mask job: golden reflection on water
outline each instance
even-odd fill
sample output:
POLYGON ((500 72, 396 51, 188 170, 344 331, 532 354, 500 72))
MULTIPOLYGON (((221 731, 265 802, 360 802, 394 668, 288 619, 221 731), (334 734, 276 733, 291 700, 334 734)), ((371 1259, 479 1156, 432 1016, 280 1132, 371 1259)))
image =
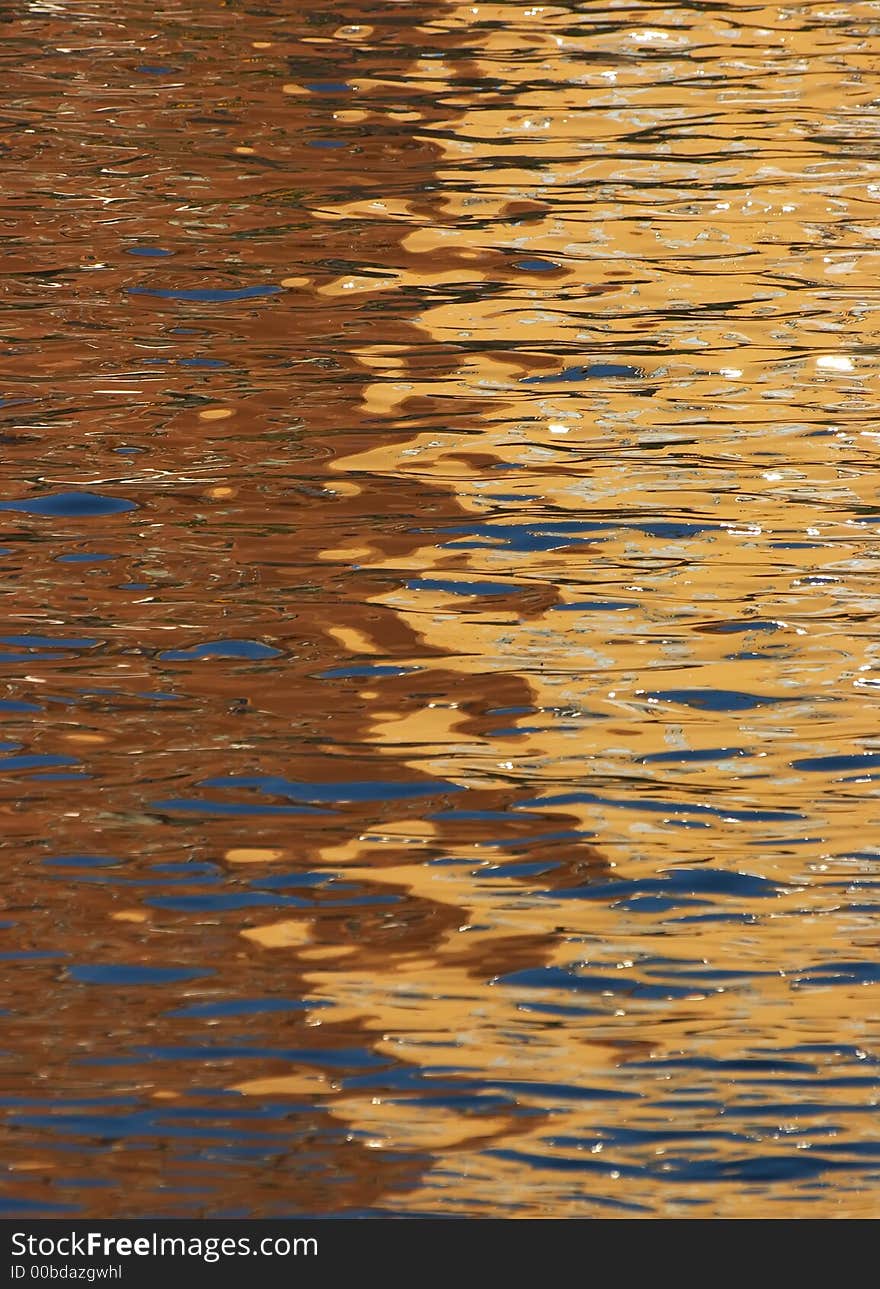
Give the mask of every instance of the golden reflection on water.
POLYGON ((36 5, 10 25, 23 113, 3 209, 12 285, 4 501, 75 491, 137 503, 134 511, 83 501, 7 513, 8 755, 2 786, 11 949, 6 1108, 9 1212, 195 1213, 394 1212, 538 1215, 875 1215, 878 1030, 875 567, 876 220, 880 175, 872 153, 880 6, 451 6, 269 16, 193 4, 112 19, 84 2, 75 44, 62 5, 36 5))

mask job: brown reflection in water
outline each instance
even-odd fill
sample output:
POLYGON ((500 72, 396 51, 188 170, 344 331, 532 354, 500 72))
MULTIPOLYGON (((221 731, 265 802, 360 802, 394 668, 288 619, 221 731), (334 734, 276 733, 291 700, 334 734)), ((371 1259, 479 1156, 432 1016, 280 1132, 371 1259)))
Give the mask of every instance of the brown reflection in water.
MULTIPOLYGON (((509 1111, 439 1112, 419 1141, 377 1150, 362 1098, 346 1102, 340 1082, 360 1069, 407 1067, 407 1053, 376 1055, 375 1017, 347 991, 350 971, 417 984, 424 974, 461 984, 546 962, 557 937, 541 928, 470 935, 462 895, 419 880, 425 861, 494 844, 547 864, 546 884, 580 879, 602 866, 593 847, 567 835, 567 814, 510 815, 524 788, 473 784, 468 806, 504 821, 441 819, 453 796, 412 762, 426 751, 425 707, 456 692, 457 714, 436 736, 478 747, 496 721, 494 707, 529 707, 533 689, 513 673, 484 683, 444 669, 446 649, 377 598, 398 584, 429 537, 418 526, 462 517, 453 482, 355 473, 343 479, 329 467, 376 441, 403 442, 438 416, 434 399, 405 398, 395 418, 362 402, 375 335, 404 382, 453 372, 455 359, 416 345, 409 317, 425 300, 403 286, 393 299, 335 290, 341 272, 415 274, 424 257, 403 251, 396 219, 325 220, 320 213, 359 193, 421 213, 439 149, 413 129, 442 115, 432 90, 407 77, 408 57, 424 41, 416 8, 273 16, 195 4, 111 13, 87 2, 29 7, 5 26, 5 51, 15 92, 3 211, 7 297, 3 499, 18 503, 69 491, 134 502, 136 510, 5 514, 5 631, 20 638, 3 661, 8 735, 33 762, 0 764, 11 1016, 6 1027, 5 1196, 47 1212, 259 1214, 368 1208, 415 1185, 433 1150, 473 1147, 520 1130, 509 1111), (327 786, 328 805, 289 815, 289 797, 206 781, 258 775, 327 786), (220 1001, 309 999, 317 982, 339 1005, 202 1017, 174 1013, 220 1001), (389 802, 335 800, 331 786, 380 780, 424 791, 389 802), (166 981, 90 983, 89 968, 180 972, 166 981), (188 656, 185 651, 228 640, 256 643, 256 657, 188 656), (414 742, 376 740, 377 714, 415 727, 414 742), (328 884, 276 888, 257 879, 308 869, 328 884), (233 902, 276 892, 294 902, 271 911, 233 902), (328 128, 345 138, 344 150, 310 148, 328 128), (360 663, 380 668, 368 681, 331 674, 360 663), (257 286, 266 296, 199 299, 197 291, 243 292, 257 286), (396 572, 358 567, 360 553, 390 561, 396 572), (351 101, 338 88, 341 64, 358 84, 351 101), (233 900, 230 910, 203 899, 219 892, 233 900)), ((497 596, 492 613, 542 613, 558 599, 548 583, 516 601, 497 596)), ((492 274, 493 255, 449 254, 446 272, 492 274)), ((454 53, 459 36, 430 31, 454 53)))

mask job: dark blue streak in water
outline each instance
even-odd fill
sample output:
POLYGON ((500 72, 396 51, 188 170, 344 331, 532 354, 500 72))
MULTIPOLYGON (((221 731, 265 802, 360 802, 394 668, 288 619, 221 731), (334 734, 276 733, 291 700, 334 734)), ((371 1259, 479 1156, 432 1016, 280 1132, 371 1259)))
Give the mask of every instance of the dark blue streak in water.
POLYGON ((517 809, 527 810, 544 809, 549 806, 592 803, 618 808, 666 814, 702 815, 740 822, 799 821, 804 815, 795 811, 729 808, 724 806, 711 806, 702 802, 689 803, 642 797, 635 794, 630 798, 611 798, 598 793, 586 791, 575 791, 526 800, 518 803, 517 809))
POLYGON ((803 1043, 786 1046, 785 1051, 797 1055, 805 1055, 825 1057, 836 1065, 843 1061, 857 1062, 861 1065, 880 1065, 880 1055, 871 1054, 854 1045, 842 1043, 803 1043))
POLYGON ((279 908, 284 907, 302 908, 311 906, 308 901, 294 896, 271 895, 267 893, 253 892, 233 892, 222 894, 167 896, 152 898, 146 901, 150 907, 178 912, 214 912, 238 910, 255 907, 279 908))
POLYGON ((427 578, 410 579, 406 584, 409 590, 440 590, 452 595, 481 597, 503 595, 524 591, 524 587, 518 584, 483 581, 456 581, 427 578))
POLYGON ((83 855, 66 855, 47 859, 42 862, 47 866, 68 867, 101 867, 118 866, 122 861, 115 857, 83 855))
POLYGON ((876 766, 880 767, 880 752, 845 755, 840 755, 798 759, 790 762, 791 768, 822 772, 828 772, 864 769, 876 766))
POLYGON ((609 1175, 613 1173, 621 1177, 655 1177, 664 1182, 699 1183, 733 1180, 741 1182, 765 1182, 799 1181, 831 1171, 858 1171, 863 1167, 859 1162, 828 1159, 812 1151, 794 1154, 754 1156, 735 1160, 715 1159, 675 1159, 665 1155, 661 1165, 627 1165, 617 1161, 578 1154, 574 1157, 564 1158, 505 1149, 488 1152, 491 1156, 529 1166, 537 1170, 587 1172, 609 1175))
POLYGON ((651 691, 643 694, 649 699, 675 703, 701 710, 720 712, 745 711, 793 700, 781 697, 763 696, 743 691, 708 689, 690 689, 651 691))
POLYGON ((829 1172, 845 1172, 862 1171, 862 1162, 829 1159, 811 1150, 785 1155, 757 1155, 736 1160, 716 1159, 664 1159, 665 1168, 661 1174, 657 1169, 657 1175, 667 1182, 671 1180, 694 1183, 716 1182, 733 1180, 742 1183, 800 1181, 829 1172))
MULTIPOLYGON (((584 521, 535 521, 517 524, 492 522, 452 526, 439 531, 458 539, 444 544, 455 549, 496 549, 502 546, 519 552, 546 551, 583 541, 596 541, 604 533, 636 532, 667 541, 684 540, 712 531, 723 531, 719 524, 671 520, 608 519, 584 521)), ((417 532, 435 532, 439 530, 419 528, 417 532)))
POLYGON ((166 289, 139 287, 127 287, 127 293, 133 295, 142 295, 163 299, 212 303, 230 302, 272 296, 280 293, 284 290, 279 286, 266 284, 234 289, 166 289))
MULTIPOLYGON (((281 889, 291 887, 307 887, 334 885, 338 885, 333 874, 321 872, 290 872, 253 879, 250 884, 256 888, 275 889, 281 889)), ((350 889, 346 883, 343 889, 350 889)))
POLYGON ((161 985, 184 982, 211 975, 213 971, 207 968, 192 968, 174 967, 162 968, 123 964, 87 965, 72 966, 67 969, 70 977, 78 983, 116 986, 161 985))
POLYGON ((67 958, 69 954, 64 951, 38 950, 12 951, 0 953, 0 961, 30 961, 51 960, 67 958))
POLYGON ((30 1216, 42 1218, 54 1215, 71 1215, 82 1211, 82 1205, 51 1202, 44 1200, 32 1201, 21 1199, 0 1197, 0 1214, 7 1214, 11 1216, 30 1216))
MULTIPOLYGON (((625 881, 592 883, 579 887, 570 887, 545 893, 554 899, 568 898, 614 900, 640 895, 655 893, 674 899, 679 896, 688 897, 706 895, 734 896, 741 898, 770 898, 785 889, 772 880, 751 874, 695 866, 694 868, 668 870, 662 877, 625 881)), ((685 898, 684 905, 691 902, 685 898)))
POLYGON ((639 895, 616 902, 614 907, 626 909, 631 912, 651 914, 664 913, 676 909, 688 907, 706 907, 711 905, 709 901, 680 897, 674 898, 656 895, 639 895))
POLYGON ((679 1057, 660 1058, 649 1061, 633 1061, 629 1063, 630 1068, 655 1071, 673 1069, 733 1072, 745 1074, 762 1073, 784 1073, 793 1072, 816 1073, 817 1067, 814 1063, 777 1055, 756 1056, 743 1058, 679 1057))
MULTIPOLYGON (((525 1095, 539 1097, 553 1101, 623 1101, 640 1099, 640 1093, 614 1088, 497 1078, 487 1072, 485 1076, 477 1076, 458 1067, 429 1066, 425 1067, 395 1067, 368 1074, 347 1076, 343 1083, 344 1090, 385 1088, 403 1091, 420 1090, 428 1086, 434 1094, 446 1087, 453 1097, 467 1090, 479 1093, 499 1090, 518 1096, 525 1095)), ((543 1113, 543 1111, 527 1108, 528 1113, 543 1113)))
POLYGON ((273 795, 285 796, 293 800, 311 803, 334 803, 397 800, 433 796, 437 794, 463 791, 463 787, 447 781, 433 780, 428 782, 354 781, 309 784, 293 782, 278 776, 233 776, 206 779, 197 786, 205 788, 251 788, 273 795))
POLYGON ((326 94, 335 94, 348 93, 352 91, 352 87, 348 84, 344 82, 336 82, 323 81, 319 82, 307 82, 305 87, 312 92, 326 94))
MULTIPOLYGON (((829 1103, 803 1101, 784 1101, 775 1097, 768 1103, 741 1103, 725 1106, 725 1118, 750 1120, 755 1119, 771 1119, 778 1123, 809 1117, 828 1117, 832 1107, 829 1103)), ((864 1105, 857 1103, 845 1104, 835 1101, 833 1105, 833 1113, 835 1117, 848 1114, 864 1112, 864 1105)), ((851 1150, 855 1149, 855 1143, 849 1143, 842 1149, 851 1150)), ((826 1142, 822 1148, 829 1148, 826 1142)), ((876 1146, 880 1152, 880 1142, 876 1146)))
POLYGON ((674 751, 650 754, 637 758, 638 764, 689 763, 712 762, 750 755, 749 749, 740 747, 721 748, 687 751, 674 751))
POLYGON ((631 997, 642 998, 686 998, 694 993, 693 985, 678 986, 670 984, 652 985, 628 977, 622 972, 606 975, 593 973, 577 974, 558 967, 529 968, 496 978, 492 983, 508 987, 528 989, 563 989, 567 991, 604 994, 615 994, 624 993, 631 997))
POLYGON ((529 1001, 516 1003, 517 1011, 527 1014, 535 1014, 556 1017, 589 1016, 603 1016, 607 1013, 594 1007, 565 1005, 542 1002, 529 1001))
POLYGON ((0 758, 0 774, 11 771, 64 766, 80 765, 79 759, 60 755, 42 754, 43 755, 33 754, 0 758))
MULTIPOLYGON (((561 267, 558 263, 542 259, 533 258, 521 260, 515 262, 515 267, 520 270, 528 272, 537 272, 541 273, 555 271, 561 267)), ((533 380, 536 378, 526 378, 526 380, 533 380)))
POLYGON ((628 364, 595 363, 583 366, 574 366, 552 374, 523 377, 521 383, 538 384, 578 382, 593 379, 638 379, 646 375, 642 369, 628 364))
POLYGON ((783 624, 773 619, 745 619, 714 624, 711 631, 715 634, 742 634, 754 631, 761 632, 776 632, 783 624))
POLYGON ((552 611, 561 612, 612 612, 636 608, 640 607, 637 602, 614 600, 596 600, 594 601, 583 601, 561 604, 552 606, 552 611))
POLYGON ((395 676, 409 674, 423 669, 417 666, 369 664, 346 667, 333 668, 319 674, 321 679, 395 676))
POLYGON ((20 511, 24 513, 57 517, 95 517, 129 511, 137 508, 136 503, 126 499, 88 492, 67 492, 44 495, 39 497, 15 501, 0 502, 0 510, 20 511))
POLYGON ((159 659, 163 661, 186 661, 207 658, 233 659, 238 658, 255 661, 279 657, 282 651, 259 642, 248 640, 230 639, 208 642, 185 649, 175 649, 167 650, 159 654, 159 659))

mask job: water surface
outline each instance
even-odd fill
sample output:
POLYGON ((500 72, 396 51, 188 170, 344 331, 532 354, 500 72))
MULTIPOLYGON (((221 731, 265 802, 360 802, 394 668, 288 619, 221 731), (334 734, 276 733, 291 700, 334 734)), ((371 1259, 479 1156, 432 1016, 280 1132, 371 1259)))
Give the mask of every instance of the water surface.
POLYGON ((174 0, 112 12, 98 0, 36 0, 5 15, 1 55, 8 82, 0 223, 5 284, 0 485, 0 805, 3 867, 2 1214, 114 1217, 398 1213, 537 1216, 876 1216, 880 1026, 876 489, 880 171, 875 155, 880 5, 346 4, 318 7, 174 0))

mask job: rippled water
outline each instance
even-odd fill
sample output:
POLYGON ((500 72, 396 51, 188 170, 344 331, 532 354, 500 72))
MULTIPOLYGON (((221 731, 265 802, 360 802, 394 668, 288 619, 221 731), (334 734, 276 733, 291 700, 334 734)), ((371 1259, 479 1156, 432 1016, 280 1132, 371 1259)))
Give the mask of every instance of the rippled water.
POLYGON ((0 803, 3 865, 2 1212, 50 1216, 357 1214, 875 1216, 880 1157, 880 898, 876 493, 880 220, 877 81, 880 4, 347 4, 342 5, 34 0, 4 12, 2 554, 0 803))

